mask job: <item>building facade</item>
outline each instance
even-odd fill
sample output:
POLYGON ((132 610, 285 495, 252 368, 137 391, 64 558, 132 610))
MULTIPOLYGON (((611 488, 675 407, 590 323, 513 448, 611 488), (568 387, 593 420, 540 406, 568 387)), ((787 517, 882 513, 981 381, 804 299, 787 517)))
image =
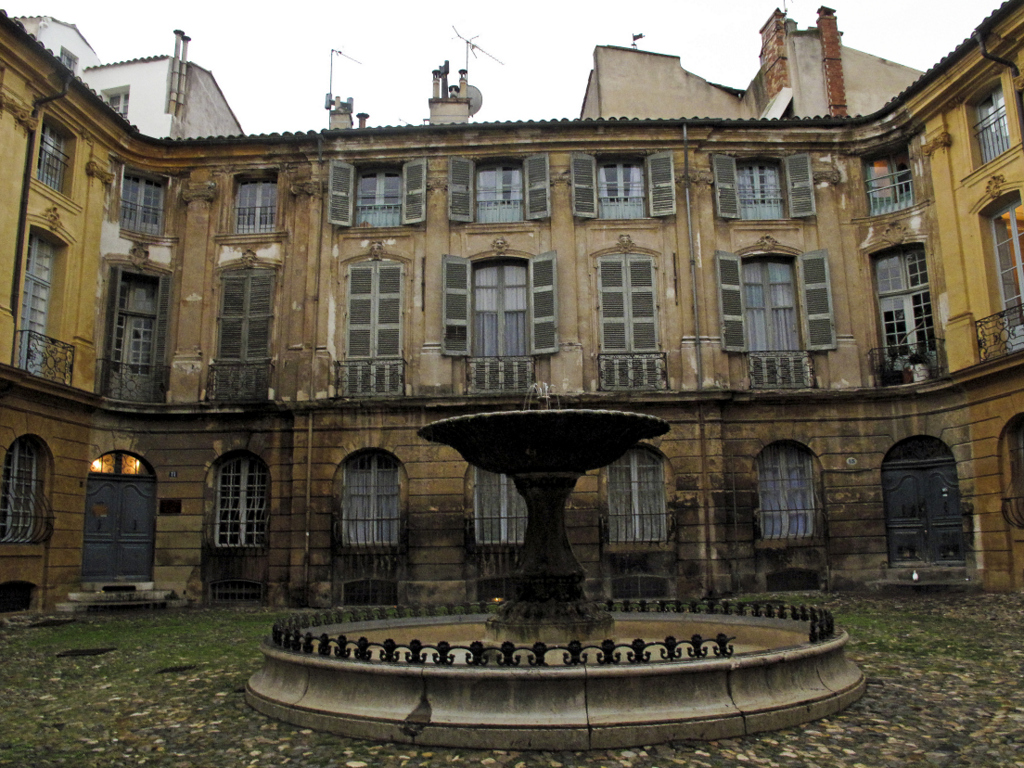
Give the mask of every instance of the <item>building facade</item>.
POLYGON ((151 139, 129 129, 97 95, 73 83, 61 94, 61 65, 5 17, 0 140, 8 156, 27 156, 25 180, 8 178, 6 200, 27 199, 27 209, 0 209, 4 279, 0 407, 4 469, 0 516, 0 590, 9 605, 48 607, 83 587, 147 581, 197 602, 263 602, 276 605, 433 603, 505 597, 523 531, 523 507, 508 479, 469 467, 453 450, 418 439, 416 430, 435 419, 482 411, 543 407, 550 392, 562 406, 637 410, 667 419, 672 431, 580 480, 568 506, 569 534, 594 597, 659 598, 773 589, 860 589, 914 581, 1010 591, 1024 586, 1022 457, 1020 191, 1024 183, 1020 122, 1021 3, 1010 1, 977 28, 984 46, 968 40, 884 109, 866 117, 760 120, 723 118, 471 124, 450 120, 469 100, 436 87, 430 104, 447 122, 421 126, 179 141, 151 139), (47 136, 63 137, 72 182, 57 189, 48 182, 47 136))

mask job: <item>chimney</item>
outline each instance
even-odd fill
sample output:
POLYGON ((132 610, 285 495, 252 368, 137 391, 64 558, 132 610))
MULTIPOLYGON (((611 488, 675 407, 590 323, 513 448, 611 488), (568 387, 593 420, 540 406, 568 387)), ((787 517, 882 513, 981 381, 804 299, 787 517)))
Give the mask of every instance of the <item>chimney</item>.
POLYGON ((179 112, 181 107, 185 104, 186 98, 185 90, 187 81, 187 68, 188 60, 187 58, 188 44, 191 38, 184 34, 181 39, 182 41, 182 48, 179 66, 177 91, 178 93, 178 106, 175 115, 179 112))
POLYGON ((761 28, 762 46, 760 55, 761 67, 766 94, 766 100, 771 101, 784 87, 792 87, 786 45, 787 26, 785 13, 776 8, 765 25, 761 28))
POLYGON ((841 34, 838 30, 837 19, 833 9, 822 6, 818 11, 817 27, 821 44, 823 72, 830 116, 847 116, 845 81, 842 58, 841 34))
POLYGON ((445 61, 442 67, 432 72, 433 80, 433 95, 429 102, 429 113, 428 124, 443 124, 468 123, 470 115, 470 102, 468 96, 467 70, 459 70, 459 85, 448 86, 449 61, 445 61))
POLYGON ((366 124, 369 114, 364 112, 360 112, 356 116, 359 122, 358 127, 362 129, 366 128, 366 124))
POLYGON ((181 55, 182 39, 184 35, 184 31, 180 30, 174 30, 175 40, 174 54, 171 63, 171 71, 168 86, 168 90, 167 103, 165 112, 169 114, 176 114, 180 96, 179 91, 179 79, 181 55))
POLYGON ((349 97, 347 101, 343 103, 340 97, 335 97, 330 111, 329 124, 330 130, 341 129, 351 129, 353 126, 352 114, 353 116, 353 98, 349 97))

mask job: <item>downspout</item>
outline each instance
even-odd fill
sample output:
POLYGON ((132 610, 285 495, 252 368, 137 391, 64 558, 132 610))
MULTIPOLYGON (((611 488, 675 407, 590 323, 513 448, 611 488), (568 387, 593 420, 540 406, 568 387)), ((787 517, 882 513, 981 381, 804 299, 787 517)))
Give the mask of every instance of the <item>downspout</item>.
MULTIPOLYGON (((27 216, 33 164, 35 153, 35 130, 30 130, 28 137, 24 167, 16 237, 16 249, 12 282, 10 304, 12 308, 12 321, 14 329, 14 336, 12 340, 11 361, 12 366, 16 365, 17 343, 21 294, 20 287, 22 272, 22 265, 27 229, 27 216)), ((51 96, 37 98, 33 101, 32 118, 37 118, 41 106, 64 97, 68 91, 72 75, 65 74, 61 91, 51 96)))
MULTIPOLYGON (((972 35, 979 47, 980 52, 983 57, 1009 68, 1014 79, 1020 77, 1020 71, 1016 64, 1012 61, 991 53, 986 49, 984 41, 984 34, 977 28, 972 35)), ((1022 95, 1015 83, 1013 88, 1014 92, 1019 131, 1022 143, 1024 143, 1024 101, 1022 101, 1022 95)))

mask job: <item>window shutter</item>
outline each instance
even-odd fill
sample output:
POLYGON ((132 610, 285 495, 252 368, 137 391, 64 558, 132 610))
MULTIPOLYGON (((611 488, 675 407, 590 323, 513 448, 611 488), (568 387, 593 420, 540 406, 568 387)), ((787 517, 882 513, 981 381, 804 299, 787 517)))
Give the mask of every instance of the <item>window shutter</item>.
POLYGON ((715 196, 718 213, 721 218, 740 218, 737 184, 737 175, 736 162, 734 158, 726 155, 712 155, 712 164, 715 187, 715 196))
POLYGON ((107 290, 107 314, 105 327, 106 349, 106 356, 113 362, 121 362, 115 358, 115 337, 118 317, 121 304, 121 294, 123 287, 121 283, 122 269, 117 266, 111 266, 107 290))
POLYGON ((244 274, 224 275, 222 285, 222 301, 219 331, 218 360, 242 360, 242 351, 246 302, 246 279, 244 274))
POLYGON ((402 224, 413 224, 425 221, 427 162, 426 157, 404 163, 402 172, 403 194, 402 224))
POLYGON ((531 311, 531 354, 554 354, 558 353, 557 282, 557 255, 554 250, 534 257, 530 263, 530 282, 532 294, 531 311))
POLYGON ((652 217, 674 215, 676 212, 675 183, 674 176, 674 160, 671 152, 662 152, 649 156, 646 160, 646 167, 648 182, 648 209, 652 217))
POLYGON ((836 341, 828 265, 828 251, 824 249, 803 254, 799 257, 801 289, 804 299, 803 322, 807 350, 829 350, 837 348, 836 341))
POLYGON ((470 261, 457 256, 445 255, 443 259, 443 319, 444 325, 442 343, 442 354, 453 356, 465 356, 469 354, 469 337, 470 261))
POLYGON ((330 165, 329 178, 329 220, 331 224, 342 226, 352 226, 353 220, 354 187, 355 181, 355 168, 351 164, 340 161, 332 161, 330 165))
POLYGON ((157 381, 164 382, 164 374, 163 369, 166 364, 166 352, 168 339, 170 306, 171 276, 161 276, 158 283, 157 296, 156 318, 154 331, 153 360, 157 381))
POLYGON ((653 262, 649 257, 635 256, 626 256, 629 277, 631 329, 632 342, 630 351, 636 352, 658 351, 654 267, 653 262))
POLYGON ((474 162, 464 158, 454 156, 449 158, 449 186, 448 191, 449 219, 453 221, 473 222, 473 185, 475 170, 474 162))
POLYGON ((573 208, 573 215, 582 218, 597 218, 597 172, 596 161, 593 156, 582 154, 573 154, 571 160, 571 177, 573 208))
POLYGON ((629 344, 626 309, 624 256, 609 256, 600 258, 599 266, 601 305, 601 349, 605 352, 629 352, 629 344))
POLYGON ((738 256, 724 251, 716 251, 719 285, 722 347, 726 351, 743 352, 747 351, 745 331, 745 313, 741 267, 741 261, 738 256))
POLYGON ((249 275, 249 295, 245 344, 245 360, 249 362, 264 360, 269 357, 270 335, 270 328, 272 316, 273 290, 273 273, 268 270, 259 270, 249 275))
POLYGON ((401 331, 402 301, 402 264, 383 261, 377 263, 377 273, 376 356, 380 358, 402 358, 401 331))
POLYGON ((549 162, 547 154, 538 154, 526 158, 524 162, 526 219, 542 219, 551 217, 550 203, 549 162))
POLYGON ((814 190, 810 154, 802 154, 786 157, 785 162, 788 189, 790 218, 806 217, 815 215, 816 211, 814 190))
POLYGON ((373 262, 351 266, 349 273, 349 301, 347 358, 371 358, 373 354, 372 342, 373 332, 373 289, 375 268, 373 262))

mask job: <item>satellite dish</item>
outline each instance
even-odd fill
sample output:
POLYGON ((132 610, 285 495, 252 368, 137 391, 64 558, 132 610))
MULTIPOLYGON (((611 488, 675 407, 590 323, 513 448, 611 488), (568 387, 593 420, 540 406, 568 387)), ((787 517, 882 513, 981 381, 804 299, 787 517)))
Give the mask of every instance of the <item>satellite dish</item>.
POLYGON ((468 96, 469 100, 469 115, 471 116, 476 114, 482 106, 483 102, 483 97, 481 91, 473 85, 467 85, 468 96))

